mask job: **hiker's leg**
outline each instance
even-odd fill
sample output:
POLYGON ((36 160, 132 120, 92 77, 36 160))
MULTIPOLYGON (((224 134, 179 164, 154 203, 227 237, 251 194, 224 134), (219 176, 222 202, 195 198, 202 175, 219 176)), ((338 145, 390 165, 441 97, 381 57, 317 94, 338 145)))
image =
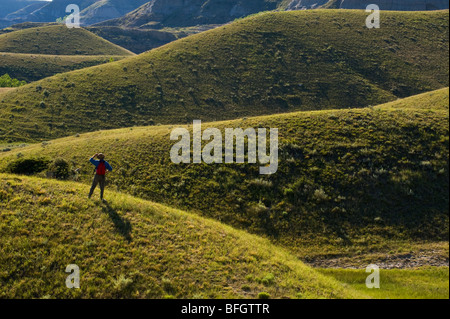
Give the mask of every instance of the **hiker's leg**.
POLYGON ((90 199, 91 197, 92 196, 95 189, 98 183, 98 179, 96 174, 95 176, 90 190, 89 197, 90 199))
POLYGON ((100 192, 100 198, 103 199, 104 192, 105 186, 105 176, 99 176, 99 180, 100 192))

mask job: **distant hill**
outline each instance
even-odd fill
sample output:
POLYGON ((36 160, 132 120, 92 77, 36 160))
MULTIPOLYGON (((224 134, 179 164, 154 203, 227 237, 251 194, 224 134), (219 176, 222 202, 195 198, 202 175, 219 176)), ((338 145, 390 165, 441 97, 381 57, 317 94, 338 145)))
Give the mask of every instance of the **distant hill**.
POLYGON ((68 15, 70 13, 66 13, 66 7, 71 4, 75 4, 79 6, 80 10, 83 10, 93 4, 102 0, 55 0, 48 2, 45 6, 29 15, 23 18, 25 21, 38 22, 55 22, 57 18, 62 18, 68 15))
POLYGON ((54 24, 36 27, 40 23, 22 23, 13 28, 4 29, 5 33, 0 36, 0 75, 7 74, 15 78, 29 82, 36 81, 57 74, 84 68, 122 59, 133 54, 133 53, 110 42, 84 29, 69 29, 62 25, 54 24))
POLYGON ((0 3, 0 19, 5 17, 10 14, 21 9, 25 8, 26 6, 38 3, 41 3, 41 1, 27 0, 1 0, 0 3))
POLYGON ((97 203, 85 197, 86 186, 76 183, 60 182, 27 177, 0 174, 0 218, 2 225, 0 229, 0 245, 4 251, 0 255, 0 263, 2 272, 0 298, 11 298, 102 299, 106 298, 149 299, 177 298, 182 299, 210 298, 221 299, 257 299, 259 294, 265 292, 264 296, 276 299, 287 298, 368 298, 363 292, 358 292, 310 268, 282 248, 272 245, 266 240, 231 228, 218 222, 202 218, 192 214, 110 191, 107 204, 97 203), (66 289, 66 267, 73 263, 80 267, 82 289, 66 289))
POLYGON ((23 53, 10 53, 0 52, 0 74, 9 74, 11 77, 28 82, 32 82, 61 73, 72 71, 114 61, 119 61, 127 56, 103 55, 47 55, 23 53))
POLYGON ((287 10, 296 10, 317 8, 321 7, 325 8, 344 9, 365 9, 370 4, 375 4, 379 6, 381 10, 417 11, 449 9, 449 4, 448 0, 371 0, 286 0, 284 3, 287 10))
POLYGON ((81 23, 84 25, 89 25, 103 21, 120 17, 126 14, 142 5, 149 0, 102 0, 96 2, 90 6, 84 9, 81 13, 81 23))
POLYGON ((132 55, 132 53, 84 29, 80 28, 69 29, 64 25, 52 25, 48 26, 25 29, 0 35, 0 52, 17 53, 47 54, 54 55, 132 55))
POLYGON ((0 110, 5 114, 14 114, 14 120, 3 124, 2 139, 40 140, 100 129, 106 129, 149 124, 190 123, 194 118, 209 121, 304 110, 365 107, 448 86, 448 14, 444 12, 386 12, 384 26, 378 30, 367 29, 364 24, 366 13, 362 11, 348 11, 313 10, 262 14, 177 41, 146 53, 117 62, 60 75, 0 95, 0 110), (37 120, 30 122, 31 117, 37 120))
POLYGON ((13 12, 9 14, 5 17, 6 20, 13 21, 13 23, 17 23, 22 21, 26 19, 27 16, 38 10, 44 6, 49 2, 43 1, 37 1, 30 4, 25 7, 13 12))
POLYGON ((231 0, 227 1, 217 0, 192 0, 188 1, 166 0, 153 0, 120 18, 110 20, 99 23, 99 25, 118 26, 130 28, 145 28, 182 27, 206 24, 220 24, 227 23, 235 19, 247 16, 259 12, 271 10, 295 10, 324 8, 359 9, 365 9, 368 4, 378 4, 382 10, 420 11, 428 10, 449 9, 449 2, 445 0, 419 0, 415 1, 405 0, 304 0, 255 0, 245 1, 231 0))
POLYGON ((12 21, 14 23, 29 21, 34 22, 55 22, 57 18, 62 18, 67 15, 66 8, 68 4, 75 4, 79 6, 80 10, 81 19, 80 21, 82 25, 87 25, 106 20, 120 17, 144 4, 148 0, 54 0, 50 2, 41 1, 33 7, 30 6, 24 9, 12 12, 4 19, 12 21))
POLYGON ((237 18, 241 18, 259 12, 277 9, 282 0, 251 0, 245 1, 231 0, 227 1, 217 0, 191 0, 187 1, 169 0, 153 0, 143 5, 135 10, 120 18, 106 21, 97 25, 103 25, 139 28, 153 28, 191 26, 207 24, 222 24, 232 21, 237 18))
POLYGON ((348 9, 364 9, 370 4, 377 4, 381 10, 390 10, 413 11, 438 10, 449 9, 449 0, 413 0, 415 1, 407 0, 341 0, 333 1, 333 0, 329 2, 335 2, 339 8, 348 9))

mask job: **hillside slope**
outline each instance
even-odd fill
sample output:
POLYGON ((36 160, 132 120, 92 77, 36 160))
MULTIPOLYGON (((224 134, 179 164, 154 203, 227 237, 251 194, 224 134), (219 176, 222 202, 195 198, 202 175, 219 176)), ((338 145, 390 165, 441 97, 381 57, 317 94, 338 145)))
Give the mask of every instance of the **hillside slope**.
POLYGON ((21 9, 27 6, 33 4, 38 3, 41 1, 25 0, 2 0, 0 3, 0 18, 4 18, 9 14, 21 9))
POLYGON ((350 257, 354 259, 378 253, 384 259, 388 253, 394 257, 407 251, 424 256, 423 248, 434 251, 434 257, 448 264, 449 178, 449 88, 370 108, 290 113, 224 122, 203 123, 202 129, 213 128, 255 127, 280 128, 279 168, 276 174, 269 176, 259 176, 259 164, 174 165, 170 158, 170 148, 176 143, 169 140, 170 133, 175 126, 147 127, 95 132, 16 149, 0 154, 0 170, 5 170, 9 163, 35 157, 62 158, 69 162, 72 169, 81 168, 79 180, 90 184, 92 169, 86 158, 100 151, 106 153, 115 170, 109 177, 111 187, 133 195, 189 210, 268 237, 279 244, 291 249, 304 259, 312 261, 316 258, 350 257))
POLYGON ((413 11, 438 10, 449 9, 449 2, 446 0, 413 0, 415 1, 407 0, 285 0, 283 3, 283 7, 289 10, 298 10, 316 8, 320 7, 322 8, 345 9, 364 9, 371 4, 375 4, 379 6, 381 10, 390 10, 413 11))
POLYGON ((377 4, 383 10, 420 11, 449 9, 449 3, 445 0, 417 0, 413 1, 407 0, 334 0, 249 0, 245 1, 231 0, 226 1, 220 0, 191 0, 187 1, 167 0, 152 0, 133 11, 123 16, 98 23, 98 25, 111 26, 119 26, 127 28, 152 28, 156 29, 164 27, 183 27, 212 24, 222 24, 260 12, 275 10, 298 10, 324 8, 343 9, 364 9, 370 4, 377 4))
POLYGON ((143 5, 122 17, 102 22, 97 25, 119 26, 129 28, 136 28, 149 27, 153 28, 172 27, 184 27, 209 24, 223 24, 246 16, 264 11, 275 10, 283 0, 249 0, 245 1, 231 0, 226 1, 218 0, 190 0, 186 1, 168 0, 152 0, 143 5))
POLYGON ((16 23, 24 21, 24 18, 28 16, 30 14, 46 5, 48 3, 45 1, 30 1, 28 5, 16 11, 10 13, 4 18, 7 20, 11 21, 11 23, 16 23))
POLYGON ((120 47, 82 28, 74 28, 70 29, 63 25, 52 25, 48 26, 25 29, 0 35, 0 52, 17 53, 47 54, 56 55, 121 55, 128 56, 133 54, 127 50, 120 47))
POLYGON ((29 82, 35 81, 58 74, 89 67, 123 59, 125 56, 108 55, 102 56, 78 55, 48 55, 34 54, 8 53, 0 52, 0 74, 8 74, 12 77, 29 82))
POLYGON ((147 0, 101 0, 84 9, 80 14, 81 16, 80 22, 84 25, 89 25, 97 23, 103 21, 118 18, 134 10, 149 1, 147 0))
POLYGON ((346 11, 313 10, 307 11, 262 14, 180 40, 138 56, 114 63, 55 76, 0 96, 0 110, 3 119, 9 119, 2 127, 0 139, 25 141, 58 137, 92 130, 161 123, 189 123, 194 119, 217 120, 301 110, 359 107, 374 105, 410 95, 448 86, 448 14, 444 12, 386 12, 384 26, 378 30, 369 30, 363 25, 367 13, 360 11, 346 11))
POLYGON ((110 194, 108 204, 96 203, 85 198, 86 186, 74 183, 60 182, 0 174, 0 270, 1 298, 166 298, 170 296, 178 298, 256 298, 260 292, 268 292, 272 298, 364 298, 363 294, 345 288, 333 279, 323 276, 303 264, 283 250, 259 238, 206 219, 167 207, 116 193, 110 194), (64 269, 71 264, 79 265, 81 275, 80 282, 81 289, 67 289, 65 285, 67 274, 64 269))
POLYGON ((48 4, 24 18, 24 20, 34 22, 55 22, 58 18, 62 18, 68 15, 66 12, 66 7, 71 4, 75 4, 79 6, 80 10, 83 10, 93 4, 101 0, 53 0, 47 3, 48 4))
POLYGON ((348 9, 365 9, 368 5, 373 4, 377 4, 381 10, 402 10, 413 11, 436 10, 449 9, 449 1, 445 0, 416 0, 414 1, 406 0, 346 0, 336 0, 339 4, 339 8, 348 9))

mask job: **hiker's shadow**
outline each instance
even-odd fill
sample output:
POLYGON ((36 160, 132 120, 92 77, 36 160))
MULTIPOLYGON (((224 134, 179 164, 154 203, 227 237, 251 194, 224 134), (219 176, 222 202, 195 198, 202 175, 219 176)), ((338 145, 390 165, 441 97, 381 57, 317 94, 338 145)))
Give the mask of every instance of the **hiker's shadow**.
POLYGON ((132 238, 131 237, 132 228, 131 223, 127 220, 121 217, 114 208, 111 207, 109 203, 104 203, 103 207, 102 205, 102 210, 109 215, 109 216, 113 222, 116 229, 128 242, 131 242, 132 238))

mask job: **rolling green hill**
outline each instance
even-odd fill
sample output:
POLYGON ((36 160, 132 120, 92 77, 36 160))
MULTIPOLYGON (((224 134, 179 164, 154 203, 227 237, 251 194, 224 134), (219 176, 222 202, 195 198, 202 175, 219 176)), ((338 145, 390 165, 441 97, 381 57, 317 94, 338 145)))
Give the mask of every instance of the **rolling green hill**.
POLYGON ((33 54, 11 53, 4 53, 0 52, 0 60, 2 64, 0 66, 0 74, 8 74, 15 78, 29 82, 36 81, 56 74, 63 73, 96 65, 102 64, 112 61, 118 61, 126 57, 124 56, 99 56, 77 55, 51 55, 33 54))
POLYGON ((203 123, 203 129, 214 127, 221 129, 255 127, 280 128, 279 168, 275 175, 259 176, 259 165, 247 164, 172 164, 169 151, 174 144, 169 137, 174 126, 140 127, 89 133, 15 149, 0 153, 0 170, 6 171, 11 163, 37 157, 66 159, 72 169, 80 168, 79 181, 90 183, 92 170, 87 158, 98 151, 106 153, 115 170, 109 177, 110 188, 198 213, 270 238, 278 244, 290 249, 303 259, 312 262, 318 259, 352 257, 353 262, 371 262, 380 257, 402 255, 406 252, 420 255, 422 250, 431 250, 448 262, 449 216, 448 208, 449 178, 449 88, 374 107, 350 109, 300 112, 251 118, 222 122, 203 123))
POLYGON ((244 298, 256 298, 263 292, 273 298, 366 298, 365 294, 343 286, 332 278, 322 275, 306 266, 281 248, 271 245, 268 241, 210 220, 157 204, 115 193, 110 194, 108 204, 101 204, 88 200, 85 195, 86 186, 79 184, 0 174, 0 270, 1 298, 244 298), (80 282, 81 289, 67 289, 65 285, 67 274, 65 270, 68 264, 79 265, 81 275, 80 282))
POLYGON ((1 128, 0 141, 35 141, 95 130, 150 124, 188 123, 195 119, 209 121, 304 110, 361 107, 378 104, 419 93, 448 86, 448 12, 384 12, 383 28, 375 30, 366 28, 364 22, 367 16, 365 12, 353 10, 313 10, 296 12, 264 13, 212 30, 177 41, 144 54, 117 62, 60 75, 0 95, 1 128))
POLYGON ((58 55, 113 55, 130 56, 134 54, 127 50, 109 42, 82 28, 74 28, 70 29, 63 25, 52 25, 48 26, 25 29, 0 35, 0 52, 17 53, 43 54, 58 55))

